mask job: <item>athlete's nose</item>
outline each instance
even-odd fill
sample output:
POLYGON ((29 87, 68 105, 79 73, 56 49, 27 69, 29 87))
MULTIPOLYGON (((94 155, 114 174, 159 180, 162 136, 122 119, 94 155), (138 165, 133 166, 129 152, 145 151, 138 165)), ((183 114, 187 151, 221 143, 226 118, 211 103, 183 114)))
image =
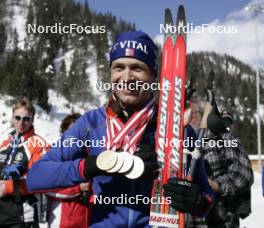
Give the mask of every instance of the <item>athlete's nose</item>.
POLYGON ((123 83, 126 84, 130 84, 130 83, 135 81, 135 76, 134 78, 133 72, 130 67, 127 66, 124 71, 124 73, 122 79, 123 83))
POLYGON ((128 67, 126 67, 124 73, 124 75, 123 80, 127 82, 128 81, 130 81, 134 79, 133 73, 132 72, 130 68, 128 67))

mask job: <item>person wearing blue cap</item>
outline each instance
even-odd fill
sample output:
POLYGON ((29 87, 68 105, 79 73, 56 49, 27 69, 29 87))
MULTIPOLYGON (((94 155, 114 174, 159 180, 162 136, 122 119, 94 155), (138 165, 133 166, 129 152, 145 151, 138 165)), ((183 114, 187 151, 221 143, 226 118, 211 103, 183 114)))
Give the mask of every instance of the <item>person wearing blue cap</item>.
MULTIPOLYGON (((32 167, 27 176, 27 186, 30 191, 46 191, 50 189, 63 188, 89 181, 91 185, 91 196, 89 202, 88 223, 82 223, 85 227, 149 227, 150 202, 153 183, 159 167, 155 151, 155 134, 157 122, 157 111, 154 94, 151 89, 144 89, 143 84, 148 85, 155 82, 157 75, 157 47, 148 35, 140 31, 129 31, 118 35, 110 51, 110 66, 112 89, 112 94, 106 106, 90 111, 81 116, 72 127, 63 133, 58 143, 38 162, 32 167), (92 143, 104 141, 103 145, 92 143)), ((184 188, 180 195, 184 199, 184 194, 192 200, 186 201, 184 208, 176 206, 180 198, 174 198, 174 207, 184 212, 199 209, 198 213, 202 213, 208 209, 212 192, 207 182, 197 185, 198 180, 202 180, 199 174, 196 182, 184 188), (200 195, 209 195, 206 199, 200 195)), ((68 223, 66 227, 74 227, 68 223)), ((76 219, 73 214, 72 221, 76 219)), ((202 179, 207 181, 206 176, 202 179)))

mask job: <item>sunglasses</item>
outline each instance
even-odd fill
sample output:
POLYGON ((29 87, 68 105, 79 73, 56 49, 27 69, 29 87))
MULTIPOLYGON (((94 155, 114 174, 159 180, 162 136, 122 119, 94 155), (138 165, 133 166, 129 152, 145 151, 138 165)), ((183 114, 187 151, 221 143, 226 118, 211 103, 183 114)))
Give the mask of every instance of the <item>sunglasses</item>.
POLYGON ((14 116, 14 117, 16 121, 21 121, 22 119, 22 122, 28 122, 33 118, 30 116, 19 116, 18 115, 14 116))

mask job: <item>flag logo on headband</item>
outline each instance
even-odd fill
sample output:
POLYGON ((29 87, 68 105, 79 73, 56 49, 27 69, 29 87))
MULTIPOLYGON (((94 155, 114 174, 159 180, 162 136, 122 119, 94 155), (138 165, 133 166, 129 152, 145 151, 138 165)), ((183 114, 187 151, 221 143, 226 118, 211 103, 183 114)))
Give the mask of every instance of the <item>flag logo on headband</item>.
POLYGON ((134 56, 135 52, 135 49, 131 48, 126 48, 125 52, 125 56, 134 56))
POLYGON ((115 41, 110 52, 110 67, 114 60, 119 59, 117 58, 128 57, 135 58, 143 62, 148 65, 151 71, 155 73, 155 77, 157 73, 156 63, 157 57, 157 48, 155 44, 151 38, 146 34, 140 31, 129 31, 123 33, 116 37, 115 41))

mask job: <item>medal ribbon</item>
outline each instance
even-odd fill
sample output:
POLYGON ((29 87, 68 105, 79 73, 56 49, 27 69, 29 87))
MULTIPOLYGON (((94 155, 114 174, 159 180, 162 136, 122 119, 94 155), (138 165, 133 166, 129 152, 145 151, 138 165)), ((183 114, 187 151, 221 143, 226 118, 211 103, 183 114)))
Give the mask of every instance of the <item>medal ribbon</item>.
POLYGON ((125 124, 118 118, 113 116, 107 116, 106 122, 107 126, 107 130, 106 145, 107 149, 115 151, 120 148, 124 149, 124 151, 129 151, 132 155, 136 150, 136 146, 141 138, 146 127, 148 123, 152 118, 154 113, 155 104, 155 97, 153 97, 151 101, 141 110, 139 112, 135 112, 125 124))

